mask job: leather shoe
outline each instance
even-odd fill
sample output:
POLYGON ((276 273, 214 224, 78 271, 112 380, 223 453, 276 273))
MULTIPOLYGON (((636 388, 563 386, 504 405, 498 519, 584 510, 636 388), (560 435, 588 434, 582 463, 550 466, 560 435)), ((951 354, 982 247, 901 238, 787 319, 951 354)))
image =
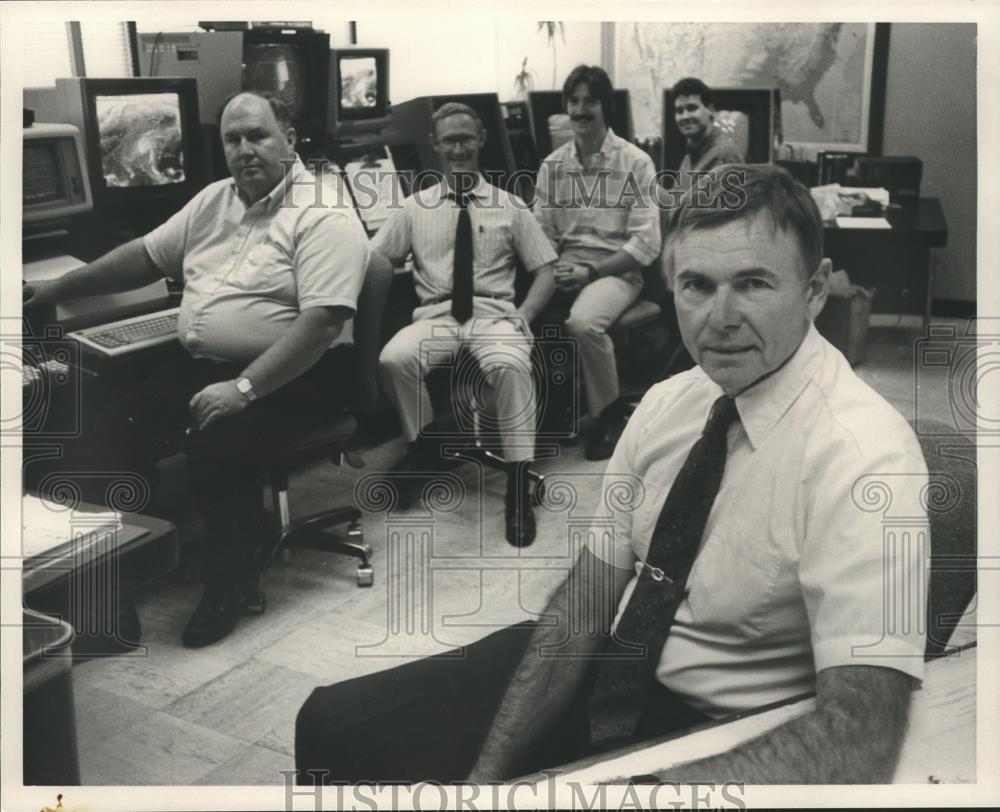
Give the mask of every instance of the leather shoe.
POLYGON ((208 586, 183 632, 182 642, 185 647, 194 648, 206 646, 225 638, 236 628, 241 612, 240 596, 232 588, 208 586))
POLYGON ((534 542, 536 535, 536 524, 529 491, 527 478, 523 473, 515 469, 508 473, 508 480, 505 503, 506 540, 515 547, 527 547, 534 542))
POLYGON ((627 423, 627 416, 622 403, 616 402, 607 407, 601 414, 584 451, 585 459, 592 461, 598 461, 610 458, 627 423))

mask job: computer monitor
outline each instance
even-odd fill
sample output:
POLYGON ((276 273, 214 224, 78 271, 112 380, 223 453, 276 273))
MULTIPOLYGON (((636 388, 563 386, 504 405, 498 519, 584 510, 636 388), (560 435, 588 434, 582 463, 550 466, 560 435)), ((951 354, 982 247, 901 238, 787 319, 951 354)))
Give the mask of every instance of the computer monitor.
POLYGON ((36 110, 36 121, 50 123, 67 123, 77 127, 82 135, 93 203, 97 210, 131 210, 146 203, 185 202, 203 186, 204 180, 196 84, 193 79, 173 78, 127 78, 105 79, 76 77, 56 79, 55 88, 25 90, 25 106, 36 110))
POLYGON ((330 50, 331 97, 326 130, 337 138, 358 134, 380 132, 389 122, 390 111, 389 92, 389 49, 352 48, 348 49, 334 49, 330 50))
MULTIPOLYGON (((715 115, 714 125, 727 133, 742 153, 747 163, 767 163, 771 162, 774 137, 774 100, 776 91, 771 88, 713 88, 715 115)), ((685 153, 685 141, 676 124, 674 112, 674 102, 670 87, 663 90, 663 169, 678 170, 685 153)))
POLYGON ((82 138, 78 129, 72 125, 42 123, 26 128, 23 133, 22 194, 22 221, 26 225, 62 219, 89 211, 93 206, 82 138))
MULTIPOLYGON (((543 160, 554 150, 574 137, 569 119, 564 107, 562 92, 557 90, 529 91, 529 104, 531 123, 539 156, 543 160)), ((614 89, 614 111, 606 122, 617 135, 630 141, 634 134, 629 90, 624 89, 614 89)))
POLYGON ((308 153, 325 146, 330 96, 329 80, 330 60, 329 34, 311 29, 287 30, 251 29, 243 32, 243 89, 272 93, 281 98, 290 109, 297 135, 299 151, 308 153))

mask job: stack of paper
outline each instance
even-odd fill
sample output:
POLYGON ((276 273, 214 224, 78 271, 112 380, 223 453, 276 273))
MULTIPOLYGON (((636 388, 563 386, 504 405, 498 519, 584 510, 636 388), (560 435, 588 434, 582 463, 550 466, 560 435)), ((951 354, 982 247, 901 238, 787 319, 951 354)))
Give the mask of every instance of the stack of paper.
POLYGON ((113 511, 101 512, 84 512, 49 502, 34 496, 25 495, 22 500, 22 553, 25 560, 56 551, 60 546, 68 545, 81 536, 101 535, 122 530, 121 514, 113 511))

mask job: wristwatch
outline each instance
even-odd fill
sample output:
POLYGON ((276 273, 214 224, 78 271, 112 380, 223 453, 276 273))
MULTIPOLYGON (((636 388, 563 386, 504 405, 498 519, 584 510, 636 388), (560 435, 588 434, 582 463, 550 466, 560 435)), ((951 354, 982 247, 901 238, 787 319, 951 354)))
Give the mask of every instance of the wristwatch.
POLYGON ((235 383, 237 390, 249 401, 254 401, 257 397, 257 396, 253 389, 250 379, 246 377, 240 377, 235 383))
POLYGON ((593 282, 600 278, 600 277, 595 268, 590 265, 584 267, 586 267, 588 271, 588 282, 592 283, 593 282))

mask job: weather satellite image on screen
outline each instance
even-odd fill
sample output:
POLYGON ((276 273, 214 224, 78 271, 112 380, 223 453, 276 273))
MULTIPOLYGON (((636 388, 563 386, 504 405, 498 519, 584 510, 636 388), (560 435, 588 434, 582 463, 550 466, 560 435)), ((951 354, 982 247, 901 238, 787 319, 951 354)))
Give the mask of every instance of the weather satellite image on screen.
POLYGON ((98 96, 95 101, 101 148, 103 175, 107 187, 127 187, 156 186, 185 182, 182 129, 179 95, 175 93, 153 93, 124 95, 98 96))
POLYGON ((361 109, 375 107, 378 101, 376 64, 373 57, 342 59, 340 64, 341 72, 341 105, 348 109, 361 109))
POLYGON ((308 79, 302 59, 302 52, 290 45, 277 43, 248 44, 244 49, 243 88, 264 92, 273 93, 287 105, 294 119, 298 120, 303 109, 306 96, 305 92, 308 79))

